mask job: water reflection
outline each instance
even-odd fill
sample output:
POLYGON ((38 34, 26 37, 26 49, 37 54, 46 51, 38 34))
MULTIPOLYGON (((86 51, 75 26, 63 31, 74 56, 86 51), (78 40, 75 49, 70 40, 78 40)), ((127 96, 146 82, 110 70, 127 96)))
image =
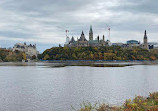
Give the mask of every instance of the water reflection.
POLYGON ((19 67, 15 66, 0 66, 0 110, 3 111, 36 111, 36 110, 41 111, 62 111, 64 110, 69 111, 72 105, 76 107, 83 101, 89 101, 93 103, 97 101, 120 105, 124 100, 129 98, 133 98, 137 95, 147 96, 151 92, 158 91, 158 87, 157 86, 158 82, 157 65, 141 65, 125 67, 103 67, 73 66, 57 68, 51 68, 47 66, 37 65, 39 66, 34 65, 30 66, 23 66, 19 67))

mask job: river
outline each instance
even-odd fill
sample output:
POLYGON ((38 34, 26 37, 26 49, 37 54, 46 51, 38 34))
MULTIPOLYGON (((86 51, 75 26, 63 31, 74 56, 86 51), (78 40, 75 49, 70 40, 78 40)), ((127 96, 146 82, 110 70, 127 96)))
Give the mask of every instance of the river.
POLYGON ((123 67, 100 67, 78 66, 56 67, 51 67, 42 65, 24 66, 12 66, 2 65, 0 68, 0 111, 71 111, 71 105, 78 109, 80 104, 84 101, 88 101, 92 103, 101 102, 113 105, 120 105, 127 99, 131 98, 131 99, 135 97, 135 95, 148 96, 149 92, 153 92, 158 91, 158 65, 139 65, 123 67))

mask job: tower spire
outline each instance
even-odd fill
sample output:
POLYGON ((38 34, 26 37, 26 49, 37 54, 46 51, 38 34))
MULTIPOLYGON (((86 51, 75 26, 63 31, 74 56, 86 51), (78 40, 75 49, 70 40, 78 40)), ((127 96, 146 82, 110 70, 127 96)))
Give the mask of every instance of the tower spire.
POLYGON ((147 38, 147 33, 145 29, 144 38, 147 38))
POLYGON ((92 26, 93 25, 90 25, 90 29, 89 33, 93 33, 92 26))
POLYGON ((145 29, 144 36, 144 47, 145 49, 149 49, 148 44, 148 42, 147 33, 145 29))
POLYGON ((90 25, 89 36, 89 40, 93 40, 93 34, 92 25, 90 25))
POLYGON ((82 35, 84 35, 83 29, 82 31, 82 35))

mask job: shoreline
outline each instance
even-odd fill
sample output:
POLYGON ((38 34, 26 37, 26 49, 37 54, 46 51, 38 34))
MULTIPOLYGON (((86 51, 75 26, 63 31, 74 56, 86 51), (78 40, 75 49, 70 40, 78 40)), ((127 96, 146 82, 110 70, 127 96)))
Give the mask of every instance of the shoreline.
POLYGON ((0 62, 0 66, 43 66, 58 67, 74 66, 83 66, 98 67, 124 67, 128 66, 141 65, 158 65, 158 61, 105 61, 97 60, 99 61, 83 60, 77 60, 73 61, 75 60, 61 61, 56 60, 54 61, 47 61, 31 62, 0 62))

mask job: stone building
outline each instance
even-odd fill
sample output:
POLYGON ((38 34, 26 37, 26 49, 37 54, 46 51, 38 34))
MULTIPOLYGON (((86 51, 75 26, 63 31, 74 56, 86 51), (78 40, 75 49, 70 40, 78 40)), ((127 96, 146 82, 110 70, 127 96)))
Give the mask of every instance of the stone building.
POLYGON ((92 24, 90 27, 89 36, 89 40, 93 40, 93 35, 92 24))
POLYGON ((144 37, 143 42, 144 40, 143 47, 143 48, 148 49, 149 49, 148 42, 148 40, 146 31, 145 29, 144 37))
POLYGON ((104 34, 102 39, 101 40, 98 34, 98 36, 94 41, 93 38, 93 33, 92 26, 90 26, 89 35, 89 40, 87 40, 83 31, 82 31, 81 35, 79 39, 75 40, 73 36, 70 41, 69 40, 69 44, 66 40, 66 44, 63 46, 70 47, 86 47, 90 46, 95 47, 104 46, 108 46, 110 42, 111 41, 105 41, 105 37, 104 34))
POLYGON ((22 44, 20 43, 16 43, 13 48, 13 51, 20 51, 25 53, 27 57, 27 59, 32 59, 33 56, 36 56, 36 58, 39 53, 36 48, 36 44, 34 45, 30 44, 30 45, 25 44, 27 43, 22 44))
POLYGON ((127 42, 127 46, 131 48, 134 47, 139 47, 141 45, 139 41, 135 40, 128 40, 127 42))
POLYGON ((77 42, 76 46, 79 47, 84 47, 88 46, 88 42, 86 38, 85 37, 83 30, 81 36, 77 41, 77 42))
POLYGON ((144 33, 143 43, 141 45, 141 42, 136 40, 128 40, 126 44, 122 44, 118 45, 118 43, 113 43, 114 46, 120 46, 124 48, 129 48, 138 47, 142 48, 147 49, 147 50, 152 49, 156 47, 156 44, 154 43, 148 43, 148 39, 146 29, 144 33))

